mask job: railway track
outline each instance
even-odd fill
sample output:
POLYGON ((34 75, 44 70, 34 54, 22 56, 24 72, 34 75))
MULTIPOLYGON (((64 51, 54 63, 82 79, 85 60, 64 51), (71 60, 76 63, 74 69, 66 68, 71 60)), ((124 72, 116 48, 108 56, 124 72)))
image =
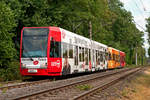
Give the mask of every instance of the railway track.
POLYGON ((111 86, 120 81, 127 77, 140 71, 142 71, 139 67, 138 69, 127 72, 129 73, 124 74, 119 77, 118 77, 115 79, 109 81, 109 82, 102 84, 99 85, 99 86, 92 89, 81 94, 76 96, 69 100, 98 100, 102 98, 99 96, 102 90, 103 90, 109 87, 110 86, 111 86))
POLYGON ((6 82, 8 83, 4 82, 1 82, 0 91, 1 89, 1 91, 6 89, 7 90, 18 88, 28 87, 34 85, 36 85, 47 82, 51 82, 53 80, 45 79, 47 80, 43 80, 31 82, 24 82, 10 81, 6 82))
POLYGON ((17 96, 14 98, 12 99, 18 100, 22 99, 29 100, 48 100, 65 100, 69 99, 76 100, 85 98, 92 94, 95 91, 99 90, 100 88, 103 89, 109 86, 129 75, 133 74, 133 73, 138 71, 142 69, 138 68, 135 68, 137 69, 125 69, 117 72, 109 73, 111 74, 106 74, 99 76, 94 77, 96 78, 91 78, 80 80, 66 84, 59 86, 54 87, 50 89, 46 89, 39 91, 34 92, 25 94, 23 95, 17 96), (84 85, 86 84, 87 86, 91 86, 92 88, 87 91, 81 90, 76 87, 84 85))
POLYGON ((17 83, 13 82, 13 81, 8 84, 4 86, 0 87, 0 91, 1 90, 7 89, 8 90, 17 88, 28 87, 32 85, 35 85, 40 84, 46 82, 50 82, 52 80, 47 79, 45 80, 43 80, 31 82, 21 82, 17 83))

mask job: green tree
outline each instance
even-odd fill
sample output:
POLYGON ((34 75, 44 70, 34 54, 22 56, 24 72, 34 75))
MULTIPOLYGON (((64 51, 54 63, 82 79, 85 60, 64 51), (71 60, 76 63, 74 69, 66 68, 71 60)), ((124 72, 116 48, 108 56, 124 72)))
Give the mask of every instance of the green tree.
MULTIPOLYGON (((148 42, 150 45, 150 16, 147 20, 146 18, 147 23, 146 26, 148 34, 148 42)), ((148 50, 148 54, 150 57, 150 47, 148 50)))
POLYGON ((1 69, 3 67, 7 68, 9 63, 10 62, 11 62, 16 55, 16 51, 14 47, 14 42, 13 44, 12 37, 15 35, 12 33, 11 32, 16 25, 16 23, 14 17, 15 16, 13 12, 10 8, 10 7, 5 4, 5 2, 1 1, 0 4, 0 65, 1 69))
POLYGON ((146 26, 148 34, 148 38, 149 36, 148 40, 149 44, 150 42, 150 16, 147 20, 146 18, 147 23, 146 26))

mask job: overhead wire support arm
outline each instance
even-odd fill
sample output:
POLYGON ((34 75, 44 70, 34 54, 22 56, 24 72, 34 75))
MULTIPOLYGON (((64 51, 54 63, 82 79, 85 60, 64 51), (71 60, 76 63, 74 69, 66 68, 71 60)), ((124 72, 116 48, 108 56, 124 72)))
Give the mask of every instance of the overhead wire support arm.
POLYGON ((133 22, 137 25, 144 31, 146 31, 143 27, 133 20, 133 22))

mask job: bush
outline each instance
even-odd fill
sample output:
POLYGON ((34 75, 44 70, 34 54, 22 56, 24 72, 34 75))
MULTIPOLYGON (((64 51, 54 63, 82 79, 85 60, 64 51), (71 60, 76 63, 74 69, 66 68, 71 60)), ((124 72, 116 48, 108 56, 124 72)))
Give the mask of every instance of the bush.
POLYGON ((0 69, 0 81, 8 81, 17 80, 21 79, 21 77, 19 69, 19 62, 18 61, 14 61, 9 63, 9 67, 8 68, 4 68, 0 69))

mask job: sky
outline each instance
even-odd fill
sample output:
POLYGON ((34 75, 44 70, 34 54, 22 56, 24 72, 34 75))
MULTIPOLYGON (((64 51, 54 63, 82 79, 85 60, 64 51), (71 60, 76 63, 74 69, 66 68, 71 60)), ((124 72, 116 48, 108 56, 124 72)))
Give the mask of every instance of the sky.
MULTIPOLYGON (((144 46, 142 47, 146 48, 146 51, 148 50, 149 46, 147 39, 148 37, 147 32, 145 32, 146 29, 145 24, 146 26, 146 21, 145 19, 149 17, 150 17, 150 0, 120 0, 124 5, 124 7, 126 10, 131 12, 133 17, 134 17, 134 21, 136 22, 136 25, 139 30, 144 31, 144 37, 143 37, 145 41, 144 44, 144 46)), ((148 55, 148 53, 147 51, 146 55, 147 57, 148 55)))

